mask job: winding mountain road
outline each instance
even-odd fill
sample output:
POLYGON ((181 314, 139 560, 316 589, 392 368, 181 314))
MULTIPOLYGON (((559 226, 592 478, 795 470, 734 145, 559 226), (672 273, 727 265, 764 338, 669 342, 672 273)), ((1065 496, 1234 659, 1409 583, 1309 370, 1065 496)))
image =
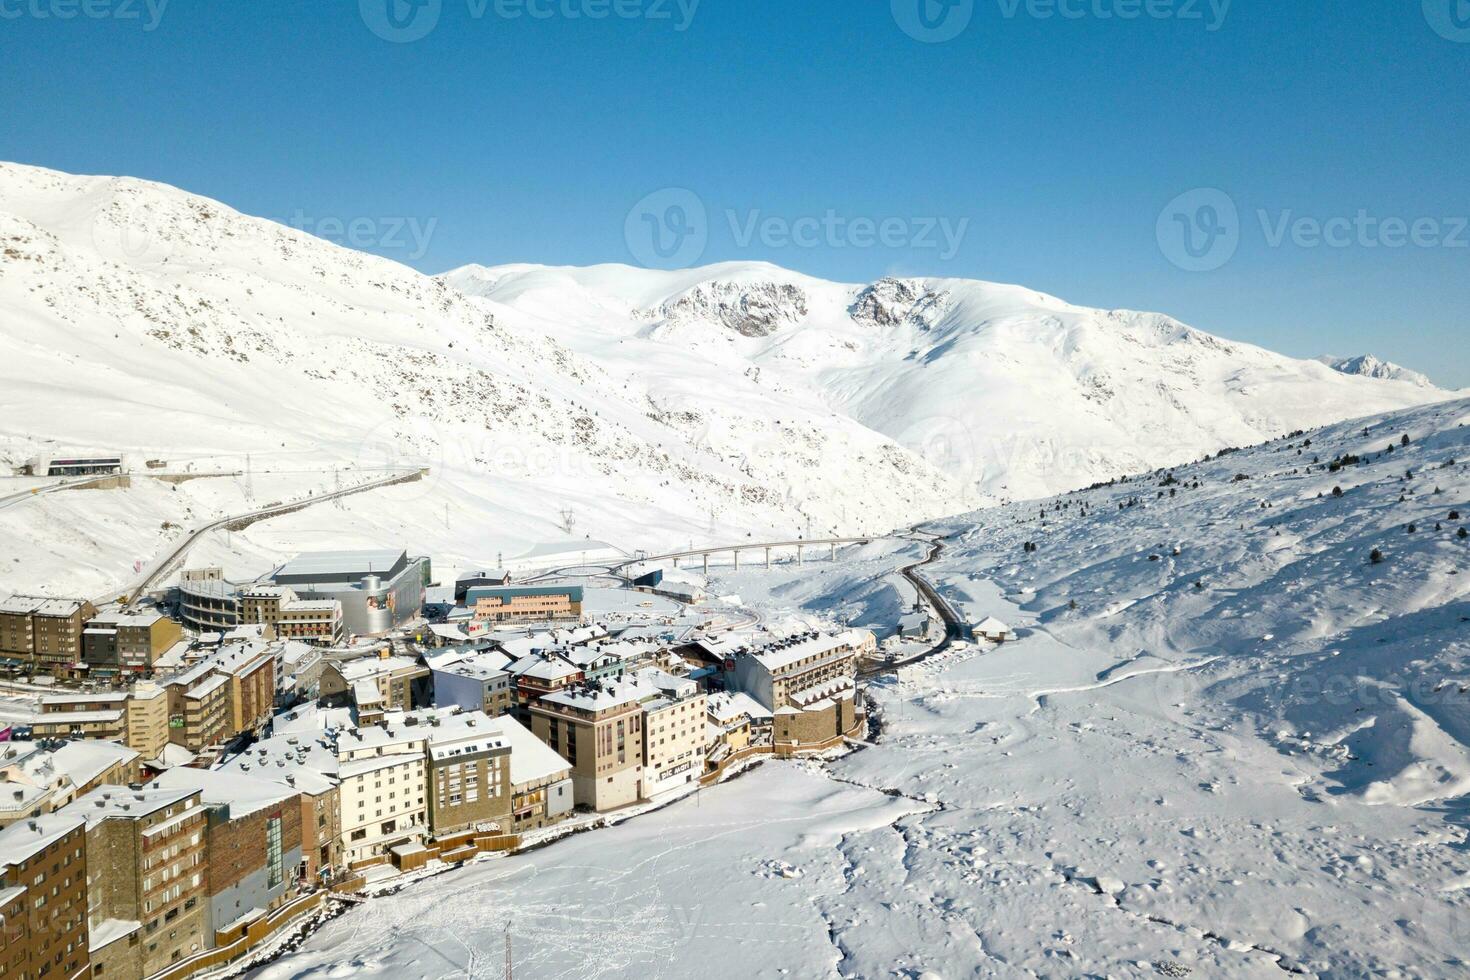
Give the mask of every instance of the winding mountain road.
POLYGON ((946 652, 954 642, 967 639, 966 624, 954 608, 918 570, 937 561, 944 549, 944 539, 921 530, 920 526, 914 526, 909 533, 911 539, 927 541, 930 549, 926 558, 896 570, 912 584, 939 616, 945 625, 945 635, 938 643, 926 650, 904 659, 873 666, 859 671, 859 677, 864 679, 895 672, 901 668, 914 665, 946 652))
MULTIPOLYGON (((417 481, 428 471, 417 469, 392 474, 355 486, 327 492, 306 499, 279 503, 240 514, 226 516, 199 526, 187 533, 181 541, 151 567, 135 586, 123 590, 122 603, 125 611, 130 610, 155 583, 173 570, 194 543, 204 535, 222 528, 241 529, 258 521, 294 512, 325 502, 401 483, 417 481)), ((110 592, 108 599, 118 594, 110 592)))

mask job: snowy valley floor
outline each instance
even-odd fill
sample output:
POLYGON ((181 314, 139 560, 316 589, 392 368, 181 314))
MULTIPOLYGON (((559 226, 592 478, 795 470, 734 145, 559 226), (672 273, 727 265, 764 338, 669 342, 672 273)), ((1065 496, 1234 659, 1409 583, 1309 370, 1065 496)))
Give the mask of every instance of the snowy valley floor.
POLYGON ((334 920, 299 952, 259 972, 261 978, 501 976, 505 924, 509 921, 518 975, 542 978, 649 976, 1277 976, 1290 969, 1343 977, 1403 968, 1405 976, 1450 976, 1462 970, 1446 952, 1464 948, 1468 860, 1445 843, 1460 838, 1434 814, 1383 807, 1337 807, 1304 800, 1295 787, 1305 776, 1258 740, 1170 706, 1188 698, 1189 672, 1133 675, 1109 684, 1096 681, 1098 654, 1068 649, 1041 633, 995 652, 968 651, 876 690, 887 724, 880 744, 830 763, 772 763, 667 809, 517 857, 489 861, 413 885, 334 920))

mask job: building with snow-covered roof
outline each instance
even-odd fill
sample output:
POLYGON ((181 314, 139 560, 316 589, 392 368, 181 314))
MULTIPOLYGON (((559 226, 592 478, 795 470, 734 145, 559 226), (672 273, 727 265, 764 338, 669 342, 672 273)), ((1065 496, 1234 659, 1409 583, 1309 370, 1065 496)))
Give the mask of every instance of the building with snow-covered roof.
POLYGON ((561 688, 528 703, 532 731, 572 765, 575 804, 599 811, 613 810, 641 799, 644 761, 643 750, 643 702, 659 696, 657 691, 630 680, 593 682, 561 688))
POLYGON ((430 827, 436 838, 467 830, 510 832, 512 807, 511 743, 490 724, 491 719, 480 710, 460 713, 445 721, 431 720, 428 744, 428 802, 430 827))
POLYGON ((1008 625, 995 617, 991 616, 986 618, 974 627, 974 635, 994 643, 1002 643, 1015 639, 1015 633, 1008 625))
POLYGON ((640 680, 660 691, 660 696, 643 702, 643 750, 644 760, 643 795, 650 798, 673 789, 695 783, 704 772, 707 745, 706 728, 707 697, 692 680, 674 678, 661 671, 647 670, 640 673, 640 680))
POLYGON ((341 604, 344 629, 349 633, 358 636, 381 636, 420 617, 431 576, 430 560, 426 557, 410 557, 404 550, 374 550, 309 553, 298 555, 274 571, 269 577, 274 585, 289 586, 299 598, 306 600, 337 600, 341 604))
POLYGON ((88 950, 88 900, 85 821, 75 813, 43 814, 14 823, 0 831, 0 907, 4 928, 4 971, 6 976, 74 978, 90 974, 88 950))
POLYGON ((221 765, 218 771, 232 775, 242 775, 272 782, 300 795, 301 862, 300 873, 303 880, 316 881, 335 873, 342 865, 342 835, 337 753, 334 742, 321 733, 314 732, 281 733, 255 743, 246 751, 221 765))
POLYGON ((856 695, 857 660, 877 649, 873 634, 860 628, 832 632, 808 631, 737 650, 730 662, 734 669, 727 672, 727 687, 748 694, 773 713, 773 736, 777 749, 794 750, 802 745, 825 744, 856 733, 862 723, 856 695))
POLYGON ((773 713, 744 692, 710 692, 706 703, 707 719, 713 730, 714 744, 706 751, 710 763, 718 763, 730 753, 739 751, 753 744, 769 744, 773 713))
POLYGON ((150 787, 101 787, 85 795, 63 811, 85 819, 87 876, 96 886, 89 889, 88 925, 92 936, 90 953, 94 976, 148 977, 213 945, 214 932, 209 928, 207 814, 197 789, 150 787))
POLYGON ((0 780, 5 786, 0 795, 0 827, 40 813, 54 812, 99 785, 125 785, 139 779, 141 754, 122 745, 107 741, 88 741, 5 743, 0 751, 0 780))
POLYGON ((114 612, 96 615, 83 630, 83 660, 87 667, 87 677, 94 679, 145 674, 152 671, 159 658, 183 639, 180 625, 157 610, 132 614, 114 612))
POLYGON ((571 767, 567 761, 512 716, 503 715, 488 719, 488 729, 504 738, 510 746, 510 778, 512 786, 511 814, 513 831, 518 832, 543 827, 565 818, 574 808, 574 794, 571 767))
POLYGON ((97 614, 95 606, 86 599, 58 599, 34 596, 14 595, 0 601, 0 656, 15 666, 49 673, 58 678, 84 672, 83 649, 83 632, 85 624, 97 614))
POLYGON ((381 697, 381 711, 408 710, 430 703, 431 671, 414 657, 391 655, 385 646, 377 655, 356 656, 350 659, 330 659, 323 665, 319 680, 319 695, 330 703, 353 703, 358 693, 358 683, 365 682, 376 688, 381 697))
POLYGON ((510 711, 514 706, 514 688, 511 675, 507 669, 509 662, 503 653, 490 651, 432 669, 435 707, 456 706, 466 711, 482 711, 492 716, 510 711))

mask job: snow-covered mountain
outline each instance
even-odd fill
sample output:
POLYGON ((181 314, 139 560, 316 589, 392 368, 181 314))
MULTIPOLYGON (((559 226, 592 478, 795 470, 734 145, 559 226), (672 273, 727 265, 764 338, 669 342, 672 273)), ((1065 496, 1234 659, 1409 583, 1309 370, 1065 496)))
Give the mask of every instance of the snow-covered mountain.
POLYGON ((751 534, 868 533, 1009 498, 1059 490, 1337 418, 1442 399, 1439 389, 1361 377, 1220 340, 1158 315, 1088 310, 1019 287, 953 280, 886 280, 866 287, 831 283, 755 262, 668 273, 619 266, 470 268, 434 278, 163 185, 0 163, 0 470, 42 450, 105 449, 194 469, 239 471, 234 482, 139 488, 103 499, 53 495, 40 505, 0 511, 0 527, 16 567, 0 569, 0 586, 35 587, 33 562, 49 562, 61 577, 54 587, 90 588, 149 558, 187 526, 258 504, 325 490, 385 466, 428 465, 430 482, 352 498, 330 522, 309 511, 237 535, 203 558, 261 566, 299 548, 400 543, 470 566, 556 539, 600 539, 631 548, 751 534))
POLYGON ((1160 314, 1088 309, 1022 287, 953 279, 887 279, 866 286, 825 282, 765 264, 735 263, 675 273, 626 268, 465 267, 443 277, 464 292, 536 317, 571 347, 608 367, 608 351, 635 352, 629 364, 612 369, 639 375, 644 358, 664 360, 676 352, 679 372, 689 377, 726 376, 752 400, 801 392, 918 453, 956 479, 970 502, 1036 497, 1161 464, 1178 463, 1226 446, 1250 444, 1295 428, 1449 398, 1449 394, 1411 376, 1339 369, 1215 337, 1160 314))
MULTIPOLYGON (((477 299, 396 263, 347 249, 166 186, 129 179, 77 177, 26 166, 0 164, 0 464, 54 449, 109 449, 198 469, 246 472, 233 495, 192 482, 153 500, 151 488, 79 501, 66 494, 0 514, 0 536, 16 559, 43 561, 65 543, 59 574, 96 564, 98 577, 152 556, 146 539, 163 524, 184 526, 266 502, 308 487, 329 489, 361 469, 423 463, 434 472, 428 483, 352 498, 349 518, 309 513, 239 536, 231 544, 261 566, 296 548, 397 542, 473 566, 555 539, 587 536, 639 548, 751 533, 879 529, 955 509, 955 482, 887 437, 833 411, 810 392, 764 390, 753 400, 739 378, 680 375, 675 352, 638 374, 566 343, 560 322, 477 299)), ((39 588, 33 566, 0 569, 0 586, 39 588)), ((54 587, 100 588, 100 580, 61 577, 54 587)))
POLYGON ((1335 370, 1345 374, 1384 380, 1404 381, 1423 388, 1434 388, 1433 382, 1425 375, 1391 362, 1381 360, 1373 355, 1369 354, 1345 358, 1329 355, 1321 356, 1318 360, 1335 370))

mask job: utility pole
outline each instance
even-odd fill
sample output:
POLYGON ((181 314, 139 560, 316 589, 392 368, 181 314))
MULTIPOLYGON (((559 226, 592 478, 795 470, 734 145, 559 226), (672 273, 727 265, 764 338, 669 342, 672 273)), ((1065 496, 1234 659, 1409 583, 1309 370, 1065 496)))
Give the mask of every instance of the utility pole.
POLYGON ((511 934, 511 926, 508 919, 505 930, 505 957, 504 976, 505 980, 512 980, 513 970, 512 945, 511 934))

